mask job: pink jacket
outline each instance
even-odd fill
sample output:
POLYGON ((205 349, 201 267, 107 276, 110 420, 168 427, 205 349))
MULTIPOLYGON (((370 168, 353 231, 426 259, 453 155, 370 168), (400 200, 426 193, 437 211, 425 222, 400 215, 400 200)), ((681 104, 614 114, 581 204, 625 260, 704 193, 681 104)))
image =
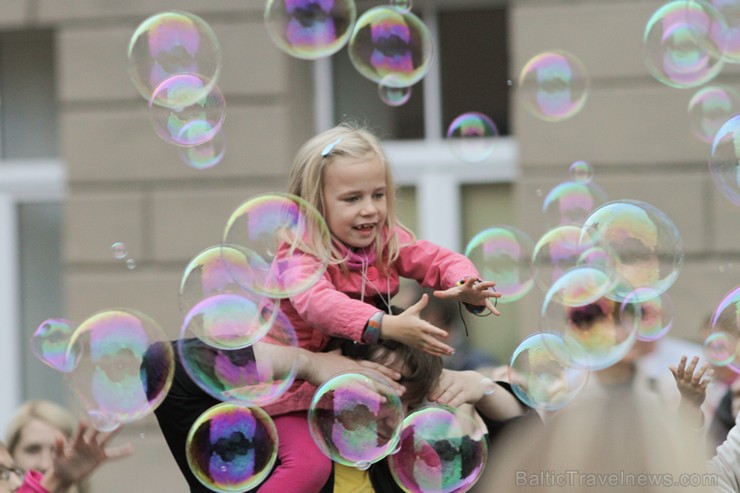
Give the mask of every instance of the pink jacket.
MULTIPOLYGON (((361 269, 352 269, 345 275, 338 266, 330 265, 319 281, 306 291, 281 302, 281 309, 293 324, 300 347, 315 352, 325 349, 331 337, 340 337, 360 342, 366 323, 383 305, 382 299, 395 295, 398 291, 400 277, 414 279, 423 286, 438 289, 446 289, 455 285, 457 281, 466 276, 478 277, 477 270, 467 257, 424 240, 412 241, 411 236, 400 228, 396 229, 401 247, 399 257, 389 269, 388 275, 382 275, 375 265, 368 266, 365 287, 365 302, 360 301, 363 281, 361 269)), ((316 388, 306 381, 296 381, 280 399, 263 407, 268 414, 275 416, 289 412, 307 410, 316 388)))
POLYGON ((26 475, 22 484, 16 493, 50 493, 46 488, 42 487, 40 483, 43 476, 40 472, 29 470, 26 475))

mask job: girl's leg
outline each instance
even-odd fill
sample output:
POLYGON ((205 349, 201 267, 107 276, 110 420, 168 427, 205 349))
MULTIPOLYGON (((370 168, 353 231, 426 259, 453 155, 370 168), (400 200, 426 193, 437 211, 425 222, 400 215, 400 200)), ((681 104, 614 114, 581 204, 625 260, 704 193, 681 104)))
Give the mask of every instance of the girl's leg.
POLYGON ((306 412, 295 412, 273 418, 278 434, 279 443, 278 450, 279 465, 272 474, 258 489, 258 493, 281 493, 290 492, 313 493, 319 492, 328 480, 332 470, 332 462, 316 445, 310 434, 306 412))

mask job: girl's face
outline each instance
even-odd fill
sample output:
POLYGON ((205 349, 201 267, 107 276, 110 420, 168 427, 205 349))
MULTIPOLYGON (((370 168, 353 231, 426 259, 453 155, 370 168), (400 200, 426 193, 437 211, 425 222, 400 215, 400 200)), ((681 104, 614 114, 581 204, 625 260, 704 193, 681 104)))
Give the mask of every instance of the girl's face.
POLYGON ((387 187, 384 167, 378 157, 362 160, 344 157, 338 157, 324 169, 324 184, 323 191, 325 203, 325 219, 332 234, 349 247, 363 248, 371 245, 385 223, 387 215, 387 187))

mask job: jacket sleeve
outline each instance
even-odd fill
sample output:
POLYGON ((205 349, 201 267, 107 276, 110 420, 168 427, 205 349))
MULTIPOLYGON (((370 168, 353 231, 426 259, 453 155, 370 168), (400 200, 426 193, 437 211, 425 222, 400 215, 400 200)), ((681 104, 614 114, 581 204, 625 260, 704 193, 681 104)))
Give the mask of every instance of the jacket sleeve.
POLYGON ((708 468, 710 472, 714 474, 718 484, 713 489, 714 492, 735 492, 740 491, 740 428, 736 419, 735 426, 730 430, 725 441, 717 448, 715 456, 708 460, 708 468))
POLYGON ((28 471, 21 486, 17 491, 17 493, 50 493, 47 489, 41 486, 41 480, 43 476, 40 472, 34 471, 28 471))
POLYGON ((338 290, 331 281, 329 274, 325 273, 311 288, 290 298, 291 303, 300 317, 311 327, 317 329, 330 336, 341 337, 355 341, 361 342, 364 329, 366 324, 371 317, 380 310, 372 305, 352 298, 338 290))
POLYGON ((436 289, 447 289, 454 286, 461 279, 467 277, 479 277, 478 271, 470 260, 463 255, 424 240, 413 241, 408 233, 399 228, 397 232, 401 246, 399 257, 395 264, 398 271, 401 276, 414 279, 423 286, 436 289))

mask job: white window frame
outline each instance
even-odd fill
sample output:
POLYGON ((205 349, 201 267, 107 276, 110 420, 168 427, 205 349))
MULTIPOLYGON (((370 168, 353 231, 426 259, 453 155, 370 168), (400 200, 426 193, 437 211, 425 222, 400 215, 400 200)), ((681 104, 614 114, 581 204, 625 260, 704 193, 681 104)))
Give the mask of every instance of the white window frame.
POLYGON ((21 161, 5 160, 0 163, 0 322, 2 337, 0 347, 0 387, 4 397, 0 401, 0 428, 5 429, 16 409, 21 404, 22 394, 22 360, 18 350, 23 342, 21 338, 22 330, 20 316, 20 291, 18 220, 18 206, 25 203, 63 202, 66 195, 66 169, 61 161, 51 159, 21 161))
MULTIPOLYGON (((394 169, 394 177, 398 186, 415 186, 418 223, 417 236, 456 251, 461 251, 461 186, 467 184, 513 183, 519 176, 519 153, 516 139, 510 136, 499 138, 492 155, 484 161, 473 164, 459 162, 451 154, 442 137, 442 106, 439 64, 435 58, 424 80, 424 118, 425 140, 385 141, 384 146, 394 169)), ((334 126, 334 99, 332 77, 332 58, 318 59, 314 64, 314 125, 317 133, 334 126)), ((429 0, 415 4, 420 6, 423 20, 432 34, 434 53, 439 53, 437 42, 437 11, 440 4, 451 4, 442 0, 429 0)), ((471 0, 453 0, 455 7, 491 6, 491 1, 471 0)))

